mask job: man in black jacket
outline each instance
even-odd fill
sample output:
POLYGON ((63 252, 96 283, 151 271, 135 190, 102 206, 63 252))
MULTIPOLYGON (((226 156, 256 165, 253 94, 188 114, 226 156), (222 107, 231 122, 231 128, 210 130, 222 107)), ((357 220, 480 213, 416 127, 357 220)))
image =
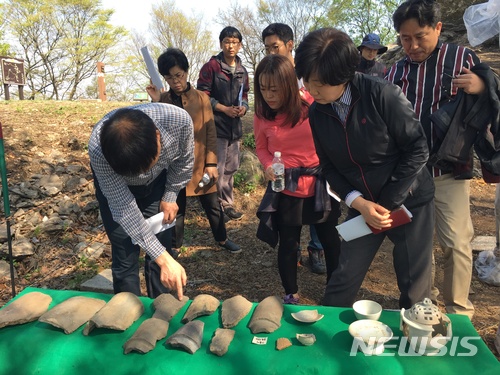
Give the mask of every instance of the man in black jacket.
POLYGON ((359 53, 350 38, 344 32, 329 28, 314 31, 307 35, 298 47, 295 58, 297 75, 303 78, 306 87, 315 100, 309 113, 314 140, 324 176, 334 190, 350 207, 347 220, 361 214, 368 225, 383 232, 374 233, 349 241, 342 241, 339 267, 333 273, 325 291, 323 304, 338 306, 351 306, 374 257, 386 235, 394 244, 393 259, 400 293, 399 306, 408 308, 430 295, 430 283, 433 228, 433 203, 434 187, 432 179, 425 166, 428 159, 428 147, 422 127, 415 118, 410 104, 399 88, 380 79, 355 72, 359 59, 359 53), (404 204, 413 215, 411 222, 401 226, 392 226, 391 212, 404 204))
POLYGON ((241 118, 245 115, 249 107, 248 102, 249 81, 247 72, 237 54, 241 47, 242 35, 236 28, 229 26, 222 30, 219 36, 220 46, 222 50, 217 56, 212 56, 210 60, 201 68, 197 85, 197 89, 206 93, 210 98, 214 115, 217 134, 217 154, 218 162, 217 166, 219 176, 217 183, 220 202, 225 214, 225 221, 232 220, 238 220, 242 219, 242 213, 236 211, 233 207, 233 177, 239 167, 240 161, 240 141, 243 135, 241 118))

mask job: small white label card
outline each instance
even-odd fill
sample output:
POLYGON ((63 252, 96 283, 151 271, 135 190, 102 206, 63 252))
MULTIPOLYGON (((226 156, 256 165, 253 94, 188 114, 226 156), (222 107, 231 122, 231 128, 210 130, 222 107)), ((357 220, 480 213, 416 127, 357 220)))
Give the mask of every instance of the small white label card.
POLYGON ((258 345, 266 345, 267 343, 268 338, 266 337, 258 337, 254 336, 252 340, 252 343, 258 345))

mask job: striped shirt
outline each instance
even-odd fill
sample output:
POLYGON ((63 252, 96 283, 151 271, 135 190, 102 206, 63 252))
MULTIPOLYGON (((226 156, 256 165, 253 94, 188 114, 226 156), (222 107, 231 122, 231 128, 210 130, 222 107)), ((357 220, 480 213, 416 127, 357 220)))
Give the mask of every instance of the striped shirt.
POLYGON ((343 123, 345 123, 348 113, 349 113, 352 100, 352 95, 351 91, 350 82, 346 84, 344 91, 340 97, 336 101, 331 103, 333 108, 343 123))
MULTIPOLYGON (((332 107, 339 117, 340 120, 345 124, 348 115, 351 107, 352 101, 352 97, 351 86, 350 82, 347 83, 343 93, 342 93, 341 97, 334 102, 331 103, 332 107)), ((345 198, 345 202, 348 207, 351 207, 352 202, 359 196, 363 196, 361 192, 357 190, 353 190, 347 194, 345 198)))
POLYGON ((115 173, 103 156, 100 144, 100 135, 103 122, 111 116, 116 110, 107 114, 94 127, 89 142, 89 154, 91 166, 97 178, 100 187, 107 200, 114 220, 122 226, 125 231, 131 238, 132 242, 136 243, 148 253, 152 259, 156 259, 165 250, 146 222, 128 186, 138 186, 151 184, 165 169, 167 171, 166 184, 162 200, 166 202, 175 202, 179 191, 191 180, 194 156, 193 127, 191 118, 185 110, 169 104, 159 103, 147 103, 129 107, 142 111, 152 119, 160 133, 161 143, 161 153, 158 161, 151 169, 142 174, 132 177, 126 177, 115 173))
MULTIPOLYGON (((425 61, 419 63, 413 61, 407 56, 392 66, 387 74, 386 79, 401 87, 402 91, 412 104, 416 115, 424 128, 430 151, 438 139, 433 124, 430 120, 430 115, 452 99, 457 94, 457 89, 452 82, 452 78, 460 74, 463 67, 469 68, 481 62, 473 51, 467 48, 439 41, 437 47, 425 61)), ((434 167, 432 172, 434 177, 446 173, 434 167)))

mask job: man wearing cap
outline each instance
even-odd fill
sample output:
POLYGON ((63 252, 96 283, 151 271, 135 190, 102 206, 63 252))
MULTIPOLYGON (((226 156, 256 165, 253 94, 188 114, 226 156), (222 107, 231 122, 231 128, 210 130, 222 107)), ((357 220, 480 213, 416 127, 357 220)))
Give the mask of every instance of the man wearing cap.
POLYGON ((384 53, 387 51, 387 47, 380 44, 380 38, 377 34, 373 33, 368 33, 363 39, 361 45, 357 47, 361 54, 361 59, 360 64, 357 71, 373 76, 384 78, 386 73, 386 69, 385 65, 379 62, 375 61, 376 56, 384 53))

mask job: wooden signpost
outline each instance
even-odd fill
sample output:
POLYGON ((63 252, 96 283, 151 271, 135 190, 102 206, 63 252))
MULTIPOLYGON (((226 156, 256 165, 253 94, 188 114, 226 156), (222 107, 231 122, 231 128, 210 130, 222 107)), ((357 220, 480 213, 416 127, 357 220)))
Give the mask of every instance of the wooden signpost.
POLYGON ((10 99, 9 85, 17 85, 19 92, 19 99, 24 100, 23 86, 26 84, 25 79, 24 60, 4 56, 0 56, 0 64, 2 76, 2 81, 4 86, 5 96, 6 101, 10 99))

